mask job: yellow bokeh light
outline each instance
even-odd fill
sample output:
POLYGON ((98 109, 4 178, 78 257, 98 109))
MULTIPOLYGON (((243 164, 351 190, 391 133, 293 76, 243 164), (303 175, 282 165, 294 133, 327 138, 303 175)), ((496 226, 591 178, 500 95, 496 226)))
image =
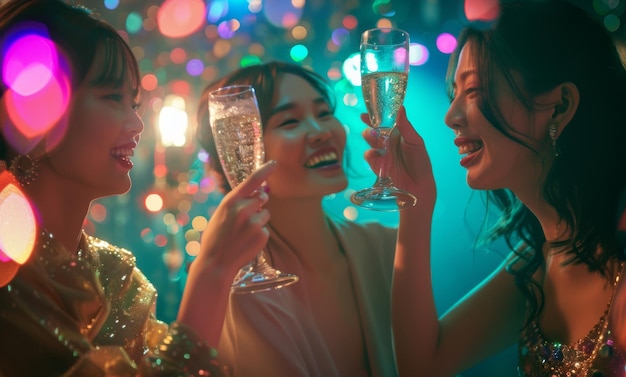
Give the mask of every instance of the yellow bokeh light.
POLYGON ((194 230, 201 232, 202 231, 207 227, 208 221, 205 217, 201 216, 195 216, 191 223, 191 224, 194 230))
POLYGON ((392 23, 390 20, 385 18, 382 18, 377 21, 376 26, 378 28, 388 28, 392 27, 392 23))
POLYGON ((151 212, 156 212, 160 211, 163 207, 164 201, 163 203, 163 198, 159 195, 155 193, 153 194, 149 194, 144 201, 146 209, 151 212))
POLYGON ((306 38, 308 34, 307 29, 302 26, 297 26, 292 29, 291 33, 294 39, 298 40, 302 40, 306 38))

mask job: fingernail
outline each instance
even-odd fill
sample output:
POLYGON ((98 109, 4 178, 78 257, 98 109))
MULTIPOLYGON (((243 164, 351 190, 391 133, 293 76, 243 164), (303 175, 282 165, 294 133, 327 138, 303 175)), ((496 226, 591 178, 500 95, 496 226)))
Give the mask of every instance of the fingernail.
POLYGON ((375 137, 378 137, 380 135, 380 131, 377 129, 375 128, 373 128, 370 130, 370 134, 375 137))
POLYGON ((263 191, 268 194, 269 194, 270 190, 270 189, 269 185, 265 184, 267 185, 261 186, 263 187, 263 191))
POLYGON ((262 204, 265 204, 269 199, 269 197, 267 193, 263 192, 262 191, 259 195, 260 201, 261 199, 262 204))

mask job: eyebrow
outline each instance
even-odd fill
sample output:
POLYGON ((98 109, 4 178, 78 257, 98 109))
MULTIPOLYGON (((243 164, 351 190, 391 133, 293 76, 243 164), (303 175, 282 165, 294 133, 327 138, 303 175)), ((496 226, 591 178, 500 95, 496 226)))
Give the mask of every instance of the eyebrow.
MULTIPOLYGON (((290 102, 283 105, 278 106, 271 110, 270 116, 273 116, 277 114, 294 108, 298 105, 294 102, 290 102)), ((328 103, 324 98, 320 97, 317 98, 312 102, 317 105, 318 104, 326 104, 328 103)))
MULTIPOLYGON (((461 73, 458 81, 464 81, 468 78, 467 77, 473 74, 477 74, 479 70, 475 69, 469 69, 471 70, 467 70, 461 73)), ((452 82, 452 87, 455 88, 457 87, 457 80, 456 80, 452 82)))

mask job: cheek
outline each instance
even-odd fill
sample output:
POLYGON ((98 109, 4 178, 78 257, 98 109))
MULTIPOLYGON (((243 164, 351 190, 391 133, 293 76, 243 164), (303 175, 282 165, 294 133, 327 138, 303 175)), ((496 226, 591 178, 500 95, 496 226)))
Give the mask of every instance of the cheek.
POLYGON ((301 154, 298 150, 301 144, 301 140, 297 138, 283 135, 279 136, 265 136, 264 138, 265 154, 266 160, 272 159, 278 161, 292 162, 299 159, 301 154))

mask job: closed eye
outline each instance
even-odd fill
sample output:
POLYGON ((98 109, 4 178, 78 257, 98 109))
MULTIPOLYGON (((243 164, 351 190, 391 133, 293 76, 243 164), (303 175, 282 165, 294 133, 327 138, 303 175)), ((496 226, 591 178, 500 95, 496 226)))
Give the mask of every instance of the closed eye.
POLYGON ((117 102, 121 102, 123 99, 123 95, 119 93, 111 93, 113 94, 108 94, 104 96, 105 99, 110 100, 117 102))
POLYGON ((278 127, 283 128, 292 128, 296 126, 299 122, 297 119, 293 118, 292 119, 288 119, 282 122, 278 125, 278 127))
POLYGON ((327 110, 322 110, 324 111, 320 111, 317 116, 319 118, 324 118, 328 117, 333 116, 333 113, 331 111, 327 110))

